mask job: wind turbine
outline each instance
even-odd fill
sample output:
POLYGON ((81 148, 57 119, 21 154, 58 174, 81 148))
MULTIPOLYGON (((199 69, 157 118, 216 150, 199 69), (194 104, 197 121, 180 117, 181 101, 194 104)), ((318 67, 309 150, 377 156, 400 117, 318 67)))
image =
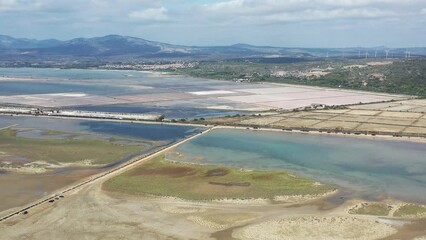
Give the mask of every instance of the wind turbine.
POLYGON ((385 50, 386 55, 386 59, 388 59, 389 50, 385 50))

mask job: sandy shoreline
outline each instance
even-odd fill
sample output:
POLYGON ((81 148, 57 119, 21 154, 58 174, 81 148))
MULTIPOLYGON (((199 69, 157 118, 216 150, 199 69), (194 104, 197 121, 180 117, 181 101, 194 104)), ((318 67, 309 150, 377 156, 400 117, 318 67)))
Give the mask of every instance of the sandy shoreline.
POLYGON ((255 128, 251 127, 231 126, 214 126, 213 129, 236 129, 240 130, 259 131, 288 133, 289 134, 293 133, 311 135, 335 136, 353 138, 367 139, 374 140, 383 140, 404 141, 409 142, 426 143, 426 138, 418 137, 409 137, 403 136, 399 137, 395 137, 388 135, 377 135, 373 136, 371 135, 367 135, 359 134, 361 135, 349 134, 338 133, 332 132, 328 133, 323 131, 322 132, 318 131, 311 131, 307 132, 299 130, 286 131, 281 129, 271 128, 259 127, 255 128))
MULTIPOLYGON (((345 213, 345 205, 328 208, 323 208, 320 203, 284 207, 280 204, 256 205, 228 204, 209 202, 198 202, 184 201, 180 199, 137 196, 130 196, 114 193, 104 192, 101 188, 103 181, 99 181, 95 183, 73 191, 57 202, 32 210, 25 216, 19 216, 14 220, 4 224, 0 223, 0 229, 2 236, 8 239, 18 239, 24 236, 33 239, 51 239, 66 235, 68 239, 80 239, 85 238, 98 239, 108 233, 108 239, 119 239, 124 230, 126 239, 163 239, 172 237, 176 239, 228 239, 232 237, 236 239, 366 239, 375 239, 391 236, 400 232, 402 227, 389 221, 385 221, 373 216, 355 216, 345 213)), ((421 232, 414 236, 423 236, 421 232)))
POLYGON ((306 132, 298 130, 287 131, 285 130, 273 128, 258 127, 258 128, 249 127, 231 126, 214 126, 213 129, 233 129, 253 131, 279 132, 291 134, 292 133, 311 135, 334 136, 342 137, 355 138, 375 140, 385 140, 400 141, 411 142, 422 143, 426 143, 426 138, 418 137, 409 137, 403 136, 399 137, 395 137, 387 135, 377 135, 373 136, 371 135, 367 135, 359 134, 361 135, 349 134, 338 133, 332 132, 328 133, 326 132, 312 131, 306 132))

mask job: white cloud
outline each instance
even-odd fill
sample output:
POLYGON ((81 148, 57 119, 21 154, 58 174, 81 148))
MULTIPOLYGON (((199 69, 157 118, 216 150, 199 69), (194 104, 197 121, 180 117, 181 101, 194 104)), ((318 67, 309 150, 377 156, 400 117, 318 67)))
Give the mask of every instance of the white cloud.
POLYGON ((5 11, 12 10, 14 6, 15 7, 17 3, 16 0, 0 0, 0 12, 5 11))
POLYGON ((397 15, 392 12, 375 9, 340 9, 324 10, 314 10, 310 9, 303 11, 291 13, 292 12, 286 12, 279 14, 275 14, 262 17, 263 21, 264 20, 275 22, 284 22, 307 21, 314 21, 336 19, 361 19, 372 18, 389 17, 397 15))
POLYGON ((131 12, 129 15, 129 17, 136 20, 151 21, 165 21, 169 19, 168 15, 167 14, 167 10, 165 7, 162 7, 158 8, 149 8, 144 10, 131 12))
POLYGON ((288 22, 309 21, 324 21, 344 19, 362 20, 365 19, 379 19, 383 20, 390 19, 405 19, 408 17, 414 17, 419 14, 419 7, 426 9, 426 1, 422 0, 319 0, 288 0, 284 1, 276 0, 265 0, 261 1, 253 0, 223 0, 215 3, 205 4, 200 8, 208 22, 214 19, 225 24, 264 24, 288 22))
POLYGON ((422 23, 426 22, 426 0, 201 0, 197 1, 191 0, 55 0, 0 0, 0 33, 20 37, 45 38, 49 37, 65 39, 83 36, 87 37, 105 35, 113 33, 138 36, 154 40, 192 45, 229 44, 237 42, 246 42, 256 44, 272 44, 281 46, 287 43, 295 45, 307 45, 318 42, 318 36, 312 39, 312 35, 327 36, 324 32, 342 35, 332 38, 347 45, 362 45, 365 38, 357 37, 366 35, 365 42, 380 45, 391 42, 392 38, 386 35, 393 33, 395 45, 405 42, 417 41, 424 45, 425 31, 422 23), (405 38, 410 33, 410 39, 405 38), (377 34, 381 31, 386 34, 377 34))

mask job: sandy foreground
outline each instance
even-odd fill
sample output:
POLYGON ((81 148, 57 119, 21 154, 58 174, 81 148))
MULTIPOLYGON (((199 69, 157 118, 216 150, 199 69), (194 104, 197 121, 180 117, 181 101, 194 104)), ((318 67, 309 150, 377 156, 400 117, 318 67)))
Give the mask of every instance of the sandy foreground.
MULTIPOLYGON (((136 197, 104 192, 102 188, 102 180, 75 191, 59 200, 31 210, 27 215, 18 216, 0 224, 0 239, 380 239, 391 236, 401 230, 400 224, 393 224, 393 221, 384 221, 375 217, 352 216, 346 213, 347 206, 335 206, 319 201, 300 206, 291 206, 279 204, 255 205, 228 203, 200 202, 191 202, 173 198, 136 197), (316 238, 311 238, 314 233, 316 238)), ((424 233, 420 232, 413 237, 421 237, 426 234, 426 228, 424 233)))
POLYGON ((372 219, 362 219, 351 217, 290 217, 277 220, 269 221, 254 225, 249 226, 235 232, 233 236, 239 239, 252 239, 256 240, 265 239, 303 239, 307 240, 330 239, 355 239, 359 240, 378 239, 391 235, 397 232, 392 226, 383 224, 372 219))

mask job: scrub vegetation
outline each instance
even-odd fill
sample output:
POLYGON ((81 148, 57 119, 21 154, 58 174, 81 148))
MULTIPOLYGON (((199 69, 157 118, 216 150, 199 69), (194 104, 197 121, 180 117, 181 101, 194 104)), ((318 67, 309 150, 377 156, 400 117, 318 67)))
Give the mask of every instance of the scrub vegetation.
POLYGON ((401 206, 394 214, 394 216, 399 217, 426 217, 426 206, 417 204, 406 204, 408 205, 401 206))
POLYGON ((389 214, 390 210, 390 209, 387 204, 383 203, 365 203, 361 204, 355 208, 349 210, 350 215, 351 214, 370 215, 382 216, 386 216, 389 214))
POLYGON ((379 92, 415 95, 426 97, 426 59, 422 58, 416 59, 394 59, 385 61, 381 59, 329 61, 317 61, 293 63, 271 63, 242 61, 208 62, 202 62, 192 68, 176 69, 176 73, 198 77, 238 81, 261 82, 271 82, 340 88, 379 92))

